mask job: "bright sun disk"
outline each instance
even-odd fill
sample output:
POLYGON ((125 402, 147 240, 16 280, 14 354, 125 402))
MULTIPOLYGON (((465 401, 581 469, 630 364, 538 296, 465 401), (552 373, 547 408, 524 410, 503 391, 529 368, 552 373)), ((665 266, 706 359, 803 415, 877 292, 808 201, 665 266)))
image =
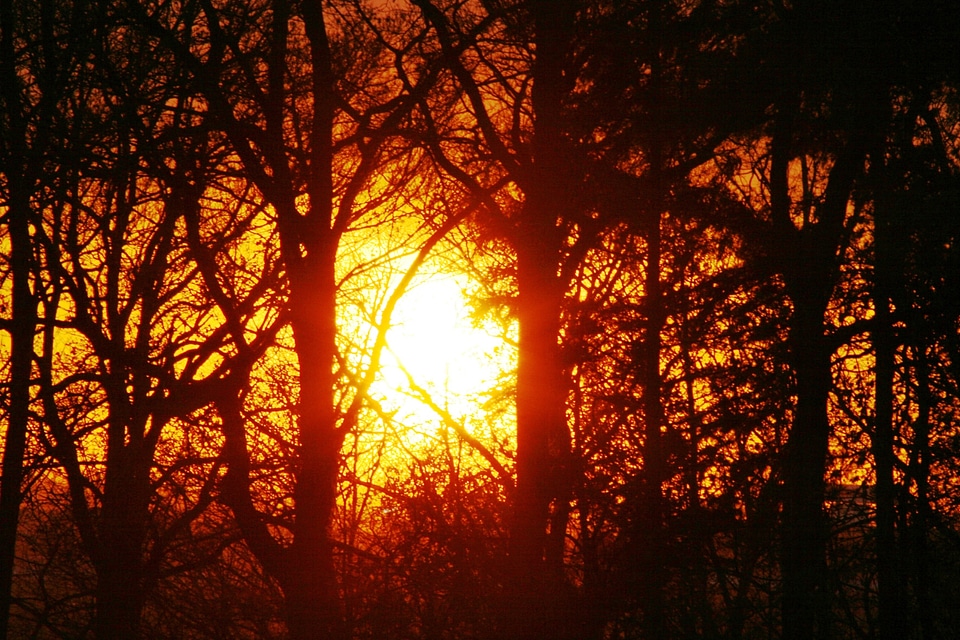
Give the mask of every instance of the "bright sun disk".
POLYGON ((479 396, 492 387, 507 363, 503 362, 501 339, 476 326, 470 317, 469 305, 463 294, 465 278, 447 274, 437 274, 419 282, 406 293, 396 307, 387 336, 389 351, 383 363, 379 391, 386 396, 385 407, 397 411, 397 418, 408 423, 430 423, 438 421, 436 414, 422 402, 412 397, 408 374, 412 377, 415 384, 430 393, 433 401, 456 417, 472 415, 478 411, 479 396))

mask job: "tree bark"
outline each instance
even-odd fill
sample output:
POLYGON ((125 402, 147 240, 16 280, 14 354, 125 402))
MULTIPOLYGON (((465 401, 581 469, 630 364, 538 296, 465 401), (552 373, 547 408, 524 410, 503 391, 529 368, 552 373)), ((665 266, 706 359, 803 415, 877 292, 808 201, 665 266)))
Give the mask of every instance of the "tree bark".
POLYGON ((664 416, 661 398, 661 382, 660 361, 662 346, 661 332, 664 320, 661 297, 660 276, 660 223, 659 214, 648 237, 648 260, 646 280, 647 318, 646 335, 644 341, 643 376, 644 439, 641 520, 644 524, 643 539, 638 541, 643 559, 640 595, 643 612, 643 627, 648 637, 664 637, 666 626, 664 593, 667 577, 664 561, 667 544, 665 533, 665 502, 663 492, 663 483, 666 477, 662 431, 664 416))
POLYGON ((16 76, 13 39, 13 6, 10 0, 0 2, 0 77, 2 108, 0 115, 6 120, 3 163, 7 192, 7 225, 11 244, 10 266, 12 281, 12 306, 9 331, 11 339, 9 408, 4 439, 4 449, 0 479, 0 638, 6 638, 12 601, 13 578, 16 555, 16 542, 22 496, 23 469, 29 418, 31 375, 34 349, 33 341, 37 322, 37 303, 30 285, 31 275, 30 201, 26 159, 24 153, 27 140, 19 91, 20 83, 16 76))
MULTIPOLYGON (((527 180, 522 180, 526 199, 522 216, 516 228, 515 250, 517 254, 519 343, 517 382, 517 480, 511 536, 510 557, 513 568, 513 583, 509 591, 507 631, 511 637, 533 640, 548 637, 562 637, 566 630, 557 625, 563 582, 549 579, 545 558, 551 502, 566 499, 565 460, 569 452, 569 435, 566 423, 566 395, 559 341, 563 286, 559 279, 562 233, 558 220, 568 220, 571 199, 561 126, 563 56, 573 17, 571 3, 554 3, 537 0, 531 3, 534 19, 537 56, 533 66, 534 86, 531 100, 535 116, 532 166, 527 180)), ((566 522, 553 521, 552 527, 565 528, 566 522)))
POLYGON ((285 575, 279 576, 286 598, 287 619, 291 640, 305 640, 317 638, 346 639, 347 635, 334 565, 330 526, 333 511, 336 505, 336 490, 343 433, 337 426, 334 401, 336 341, 336 321, 335 246, 321 248, 322 260, 309 261, 305 271, 290 273, 292 323, 300 369, 300 465, 295 492, 296 514, 293 542, 288 552, 285 575))
POLYGON ((930 367, 925 340, 919 337, 912 345, 915 351, 914 373, 917 389, 918 414, 913 424, 914 436, 909 469, 916 488, 916 503, 915 510, 908 529, 913 590, 916 595, 917 619, 920 635, 923 640, 930 640, 937 637, 935 618, 935 604, 930 588, 931 562, 932 556, 928 545, 931 522, 930 513, 930 476, 931 448, 930 444, 931 426, 931 410, 935 403, 934 396, 931 390, 930 367))
POLYGON ((894 462, 894 388, 895 346, 890 307, 890 266, 887 250, 888 233, 881 216, 885 212, 882 203, 877 203, 875 215, 875 275, 874 296, 875 312, 873 338, 875 358, 875 421, 872 448, 876 478, 875 492, 876 506, 875 524, 876 530, 876 552, 878 591, 878 640, 895 640, 906 636, 906 627, 903 614, 904 604, 900 590, 902 580, 898 557, 896 525, 894 462))
POLYGON ((775 245, 768 249, 777 257, 787 294, 794 306, 787 339, 795 382, 796 406, 782 465, 782 619, 784 640, 826 639, 830 637, 830 596, 826 582, 826 524, 823 510, 830 429, 828 402, 832 384, 831 361, 833 348, 825 335, 825 314, 836 282, 839 257, 845 247, 848 206, 856 178, 862 174, 864 162, 880 127, 874 94, 861 104, 859 128, 849 133, 849 140, 838 150, 814 219, 808 219, 798 228, 793 221, 793 204, 789 195, 789 176, 794 120, 799 104, 796 96, 784 100, 776 122, 772 147, 770 190, 775 245))
MULTIPOLYGON (((544 556, 547 539, 547 524, 550 502, 560 494, 555 457, 550 450, 565 426, 564 393, 560 365, 558 339, 559 312, 557 295, 556 258, 543 249, 545 243, 530 242, 530 246, 518 247, 519 297, 518 301, 519 345, 517 388, 517 450, 516 465, 517 481, 511 537, 510 557, 515 576, 510 596, 513 610, 509 624, 519 638, 543 638, 549 635, 550 617, 556 613, 556 585, 546 584, 544 556)), ((538 225, 527 223, 532 238, 538 225)), ((556 232, 550 228, 542 230, 552 235, 556 232)))
POLYGON ((143 564, 141 545, 143 532, 142 519, 148 517, 147 512, 139 516, 131 511, 123 514, 104 514, 102 529, 104 533, 95 566, 97 571, 95 629, 96 640, 132 640, 140 637, 140 622, 144 603, 143 564))
POLYGON ((794 419, 784 457, 782 489, 782 553, 781 562, 783 593, 782 611, 784 640, 807 640, 826 637, 828 599, 825 588, 825 559, 826 537, 823 509, 825 486, 824 476, 830 428, 827 413, 828 396, 831 384, 830 355, 822 333, 823 309, 818 305, 806 306, 800 301, 796 301, 790 336, 797 399, 794 419))
POLYGON ((0 636, 5 638, 12 601, 13 576, 16 554, 16 542, 22 495, 23 467, 29 416, 31 375, 34 350, 33 343, 37 317, 36 301, 30 287, 31 252, 28 225, 29 202, 22 195, 19 185, 12 184, 10 209, 7 214, 11 241, 11 265, 13 284, 11 328, 10 393, 0 485, 0 636))
POLYGON ((146 589, 145 580, 144 552, 147 524, 150 518, 149 496, 151 492, 149 474, 152 466, 153 449, 145 437, 147 419, 131 406, 126 387, 126 369, 121 367, 118 371, 110 371, 104 385, 110 402, 110 423, 108 427, 104 482, 97 539, 84 541, 93 551, 92 558, 97 577, 94 629, 98 640, 134 639, 140 637, 140 621, 146 589))

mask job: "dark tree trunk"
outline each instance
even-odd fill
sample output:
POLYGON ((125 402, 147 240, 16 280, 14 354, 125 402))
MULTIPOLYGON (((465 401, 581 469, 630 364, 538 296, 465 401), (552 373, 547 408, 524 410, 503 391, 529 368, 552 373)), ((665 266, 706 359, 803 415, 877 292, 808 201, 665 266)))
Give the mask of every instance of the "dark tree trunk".
POLYGON ((309 261, 306 270, 290 274, 292 294, 290 302, 294 334, 300 368, 300 465, 295 492, 296 516, 293 541, 283 575, 279 576, 286 598, 287 622, 292 640, 345 639, 347 635, 334 565, 330 526, 335 505, 342 432, 337 426, 334 399, 334 371, 336 351, 336 323, 335 249, 328 248, 319 260, 309 261))
POLYGON ((6 638, 12 595, 17 533, 22 496, 23 467, 29 414, 31 375, 34 350, 33 340, 37 321, 37 303, 30 286, 32 254, 29 226, 30 206, 25 149, 27 143, 14 56, 14 19, 12 1, 3 0, 0 5, 0 117, 4 122, 2 168, 6 184, 7 224, 10 240, 10 268, 12 280, 11 347, 10 359, 9 400, 0 483, 0 638, 6 638))
MULTIPOLYGON (((337 495, 337 482, 344 427, 339 425, 334 396, 336 381, 336 253, 339 239, 350 213, 335 221, 333 182, 333 137, 337 89, 331 66, 331 55, 321 1, 310 0, 300 3, 272 0, 269 28, 269 50, 265 55, 267 90, 263 105, 265 146, 251 143, 247 130, 233 119, 226 94, 211 91, 224 127, 241 154, 247 170, 277 212, 281 254, 289 284, 288 306, 299 367, 298 427, 300 442, 294 481, 295 510, 291 544, 285 548, 275 540, 251 501, 250 461, 238 399, 220 400, 230 467, 223 496, 232 509, 248 543, 269 574, 279 582, 285 598, 285 616, 291 640, 344 639, 348 636, 335 568, 330 528, 337 495), (309 152, 302 163, 292 162, 286 153, 288 129, 286 113, 292 99, 289 90, 290 20, 300 18, 308 44, 312 106, 309 152), (303 181, 310 199, 305 215, 295 199, 303 181), (262 157, 250 152, 251 146, 261 148, 262 157)), ((350 184, 360 184, 365 175, 356 174, 350 184)), ((340 203, 341 208, 351 203, 348 193, 340 203)))
MULTIPOLYGON (((327 639, 344 640, 349 637, 334 563, 330 524, 336 504, 340 454, 345 429, 338 424, 335 400, 337 345, 336 302, 336 263, 340 232, 334 210, 333 173, 333 134, 335 111, 335 82, 331 67, 331 51, 320 1, 302 3, 300 11, 310 43, 313 120, 312 143, 308 177, 310 231, 306 231, 295 202, 289 200, 281 211, 279 220, 282 249, 290 283, 289 307, 300 371, 299 428, 300 437, 299 470, 296 478, 294 539, 287 556, 282 584, 285 592, 287 621, 291 640, 327 639), (301 243, 306 248, 306 255, 301 254, 301 243)), ((272 82, 272 91, 278 99, 284 92, 282 44, 279 34, 274 53, 278 60, 270 66, 279 76, 272 82)), ((282 101, 273 122, 268 117, 268 127, 279 144, 283 140, 282 101)), ((285 158, 277 158, 272 165, 289 175, 285 158)), ((277 6, 285 6, 285 0, 278 0, 277 6)))
POLYGON ((103 556, 97 564, 97 571, 95 633, 97 640, 132 640, 140 637, 140 622, 144 601, 139 571, 142 561, 138 539, 112 535, 104 540, 110 545, 102 548, 103 556))
MULTIPOLYGON (((665 319, 660 278, 661 262, 661 203, 657 198, 650 213, 651 221, 647 237, 647 261, 645 277, 645 299, 646 323, 643 347, 642 368, 644 426, 643 465, 640 517, 637 525, 643 528, 633 534, 637 536, 636 547, 641 555, 641 570, 639 590, 643 612, 643 628, 649 637, 664 637, 666 631, 664 591, 667 578, 666 568, 664 564, 666 548, 665 528, 665 502, 663 492, 663 483, 666 477, 662 429, 665 421, 661 395, 661 378, 660 362, 662 347, 662 331, 665 319)), ((653 170, 659 174, 659 166, 653 170)))
MULTIPOLYGON (((519 296, 518 309, 520 332, 517 392, 517 484, 513 508, 510 555, 515 581, 508 596, 512 602, 507 605, 513 609, 509 625, 519 638, 542 638, 550 623, 549 618, 556 604, 554 589, 560 586, 546 584, 544 556, 547 540, 547 525, 550 503, 558 494, 555 461, 551 453, 551 444, 565 427, 563 390, 558 348, 559 300, 556 294, 556 255, 549 255, 532 242, 530 247, 518 247, 519 296)), ((529 223, 531 237, 536 238, 535 225, 529 223)), ((553 236, 555 231, 548 227, 542 230, 553 236)))
POLYGON ((829 423, 827 416, 827 401, 831 384, 830 355, 822 334, 823 311, 821 307, 809 308, 796 301, 790 338, 796 384, 797 405, 783 464, 782 499, 782 552, 781 563, 783 592, 782 596, 783 636, 784 640, 808 640, 826 637, 828 601, 825 582, 825 556, 826 530, 823 511, 825 489, 824 474, 828 451, 829 423))
POLYGON ((111 423, 108 427, 103 497, 96 539, 83 541, 91 549, 94 568, 97 574, 95 629, 97 640, 131 640, 140 637, 140 619, 143 609, 147 579, 144 561, 144 546, 150 514, 150 471, 152 467, 153 447, 145 436, 148 419, 135 411, 128 400, 124 373, 112 372, 106 387, 110 402, 111 423))
MULTIPOLYGON (((100 523, 100 531, 93 560, 97 574, 95 631, 97 640, 128 640, 140 637, 140 620, 144 602, 145 578, 143 545, 146 533, 146 525, 150 517, 148 497, 150 490, 148 477, 152 455, 145 459, 140 450, 142 436, 130 435, 131 443, 124 443, 125 428, 119 423, 110 427, 103 501, 100 523)), ((111 409, 122 415, 123 410, 111 409)))
MULTIPOLYGON (((845 250, 850 199, 856 178, 862 174, 867 153, 878 136, 879 124, 877 103, 862 102, 859 127, 837 154, 816 212, 798 228, 793 220, 794 207, 789 194, 789 164, 793 153, 794 119, 800 106, 796 96, 784 99, 775 126, 772 147, 770 186, 774 244, 768 249, 777 260, 793 309, 789 324, 788 344, 795 383, 796 406, 782 465, 782 528, 781 547, 783 639, 788 640, 829 639, 831 631, 830 613, 831 599, 826 580, 826 525, 823 509, 830 429, 828 402, 832 381, 831 366, 832 346, 825 336, 825 314, 837 279, 839 255, 845 250)), ((866 100, 876 99, 877 95, 865 95, 866 100)))
POLYGON ((28 425, 34 333, 37 321, 36 302, 30 287, 31 252, 28 225, 28 203, 16 185, 10 185, 13 197, 7 214, 11 243, 11 267, 13 283, 12 308, 9 412, 6 429, 0 486, 0 637, 6 637, 10 606, 12 602, 13 575, 16 553, 15 549, 22 495, 23 467, 28 425))
POLYGON ((880 216, 884 208, 877 203, 875 226, 875 328, 873 335, 875 358, 875 421, 872 445, 876 478, 875 494, 876 504, 876 553, 878 588, 878 640, 897 640, 906 636, 904 604, 900 590, 902 581, 897 549, 894 471, 894 388, 895 346, 890 308, 890 266, 887 250, 888 232, 880 216))
MULTIPOLYGON (((569 219, 570 195, 561 130, 562 69, 566 40, 573 16, 569 3, 551 3, 540 0, 532 3, 536 32, 537 56, 534 66, 533 108, 536 114, 533 165, 524 183, 526 202, 516 233, 515 249, 517 253, 519 342, 517 390, 517 486, 514 498, 510 553, 513 581, 507 592, 507 635, 529 640, 562 636, 571 630, 558 625, 562 580, 549 578, 545 560, 550 503, 567 498, 564 463, 569 451, 569 436, 566 424, 566 395, 559 344, 560 317, 563 292, 559 277, 562 237, 557 221, 569 219)), ((566 522, 553 521, 552 527, 565 528, 566 522)))
POLYGON ((934 401, 930 386, 929 363, 926 352, 926 346, 921 339, 913 346, 915 350, 915 374, 918 400, 918 415, 913 425, 914 437, 909 470, 916 487, 916 507, 908 530, 911 550, 911 577, 917 605, 917 620, 922 640, 929 640, 938 637, 934 622, 934 602, 930 590, 931 556, 928 544, 930 521, 929 491, 930 453, 930 414, 934 401))

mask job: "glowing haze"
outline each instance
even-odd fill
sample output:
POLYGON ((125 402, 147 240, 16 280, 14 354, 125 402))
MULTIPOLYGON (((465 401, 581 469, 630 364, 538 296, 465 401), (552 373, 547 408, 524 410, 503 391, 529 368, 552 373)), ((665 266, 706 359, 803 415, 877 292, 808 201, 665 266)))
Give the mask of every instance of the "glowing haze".
POLYGON ((470 317, 469 304, 463 293, 467 280, 465 276, 440 273, 419 279, 402 298, 394 312, 392 325, 387 334, 389 352, 384 359, 379 381, 374 392, 385 397, 384 408, 396 412, 396 418, 410 426, 423 426, 437 421, 436 413, 417 397, 416 387, 428 392, 434 403, 459 418, 475 414, 484 394, 496 384, 497 378, 512 367, 511 358, 502 338, 477 326, 470 317))

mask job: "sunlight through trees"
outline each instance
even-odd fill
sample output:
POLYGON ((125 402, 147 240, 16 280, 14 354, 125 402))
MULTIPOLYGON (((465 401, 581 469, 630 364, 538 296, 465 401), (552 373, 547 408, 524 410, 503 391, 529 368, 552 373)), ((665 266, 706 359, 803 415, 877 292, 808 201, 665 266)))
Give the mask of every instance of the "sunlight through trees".
POLYGON ((946 639, 960 624, 960 60, 960 10, 948 1, 316 0, 0 0, 0 638, 386 640, 412 639, 946 639))

